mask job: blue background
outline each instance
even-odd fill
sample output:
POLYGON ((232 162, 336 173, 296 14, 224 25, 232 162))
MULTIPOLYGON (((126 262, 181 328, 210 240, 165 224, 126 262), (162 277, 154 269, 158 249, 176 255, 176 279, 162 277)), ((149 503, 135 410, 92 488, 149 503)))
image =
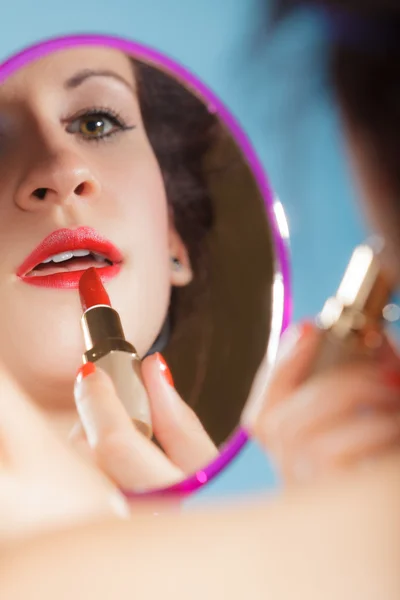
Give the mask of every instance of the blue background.
MULTIPOLYGON (((345 158, 341 146, 341 134, 332 101, 324 83, 323 34, 315 19, 306 14, 291 19, 268 37, 268 1, 259 0, 70 0, 63 2, 52 0, 14 0, 1 10, 0 60, 4 59, 27 46, 44 38, 76 33, 98 33, 116 35, 136 40, 165 53, 190 69, 217 93, 232 112, 249 136, 287 213, 291 235, 295 319, 311 316, 319 310, 326 297, 334 291, 354 245, 363 238, 364 230, 355 205, 345 158)), ((195 502, 217 495, 239 494, 273 487, 275 483, 271 468, 259 450, 252 443, 227 471, 198 495, 195 502)))

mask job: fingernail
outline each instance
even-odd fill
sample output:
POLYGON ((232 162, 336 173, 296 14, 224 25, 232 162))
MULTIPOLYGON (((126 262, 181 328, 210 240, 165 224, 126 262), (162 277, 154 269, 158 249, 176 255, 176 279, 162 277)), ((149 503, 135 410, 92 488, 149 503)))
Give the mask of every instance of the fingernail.
POLYGON ((96 372, 96 368, 95 364, 91 362, 87 362, 79 367, 76 377, 76 382, 80 384, 83 379, 96 372))
POLYGON ((301 340, 306 338, 315 328, 314 324, 310 321, 304 321, 292 326, 287 330, 286 330, 281 339, 281 342, 278 351, 277 360, 287 357, 294 349, 301 340))
POLYGON ((301 339, 307 336, 314 331, 315 327, 315 325, 310 321, 304 321, 299 324, 299 338, 301 339))
POLYGON ((166 381, 171 387, 175 387, 174 382, 171 371, 170 370, 162 355, 160 353, 156 353, 160 371, 166 381))

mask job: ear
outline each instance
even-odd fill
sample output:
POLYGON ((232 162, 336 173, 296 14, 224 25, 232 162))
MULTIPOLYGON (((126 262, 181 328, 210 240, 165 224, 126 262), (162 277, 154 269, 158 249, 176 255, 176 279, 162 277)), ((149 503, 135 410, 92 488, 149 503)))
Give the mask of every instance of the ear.
POLYGON ((193 275, 188 252, 181 238, 172 223, 169 232, 170 267, 171 277, 171 285, 173 286, 182 287, 187 285, 193 280, 193 275))

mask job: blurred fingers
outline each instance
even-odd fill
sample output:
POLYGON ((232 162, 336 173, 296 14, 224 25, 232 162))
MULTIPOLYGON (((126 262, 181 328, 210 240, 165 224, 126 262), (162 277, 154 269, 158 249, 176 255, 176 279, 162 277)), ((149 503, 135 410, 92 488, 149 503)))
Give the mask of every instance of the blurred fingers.
POLYGON ((353 466, 362 466, 368 464, 375 458, 395 448, 400 446, 400 410, 394 411, 374 411, 373 414, 355 415, 347 419, 328 430, 320 432, 309 438, 305 438, 299 443, 287 448, 285 454, 280 457, 281 469, 286 480, 290 482, 300 482, 309 481, 341 469, 353 466))

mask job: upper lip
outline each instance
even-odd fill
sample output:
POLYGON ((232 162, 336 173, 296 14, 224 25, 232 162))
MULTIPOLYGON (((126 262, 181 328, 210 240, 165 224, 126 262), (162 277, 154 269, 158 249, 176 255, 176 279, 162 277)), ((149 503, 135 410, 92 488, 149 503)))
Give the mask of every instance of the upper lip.
POLYGON ((101 235, 94 229, 87 227, 81 227, 73 230, 69 229, 60 229, 53 232, 44 239, 39 244, 17 269, 17 275, 21 277, 25 276, 37 266, 51 256, 65 251, 72 250, 86 249, 102 255, 113 263, 121 263, 123 258, 121 251, 108 240, 101 235))

